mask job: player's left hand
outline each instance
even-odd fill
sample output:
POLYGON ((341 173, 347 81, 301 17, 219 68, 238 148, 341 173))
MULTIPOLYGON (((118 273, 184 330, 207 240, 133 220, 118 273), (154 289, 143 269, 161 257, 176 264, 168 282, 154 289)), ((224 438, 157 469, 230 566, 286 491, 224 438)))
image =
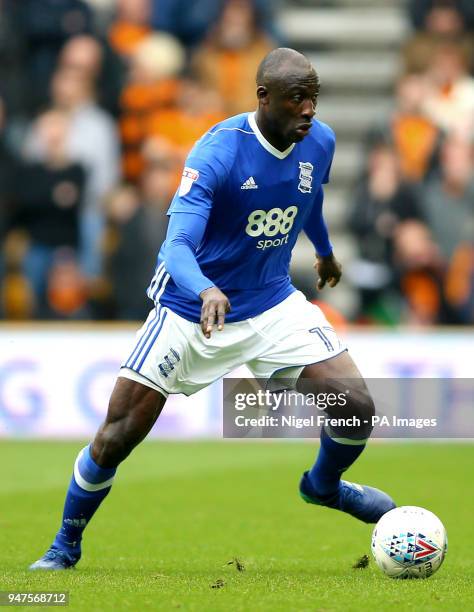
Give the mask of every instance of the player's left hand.
POLYGON ((316 257, 316 261, 313 267, 315 268, 319 277, 317 284, 318 290, 322 290, 326 283, 332 288, 337 285, 342 275, 342 267, 332 253, 330 255, 325 257, 317 255, 316 257))

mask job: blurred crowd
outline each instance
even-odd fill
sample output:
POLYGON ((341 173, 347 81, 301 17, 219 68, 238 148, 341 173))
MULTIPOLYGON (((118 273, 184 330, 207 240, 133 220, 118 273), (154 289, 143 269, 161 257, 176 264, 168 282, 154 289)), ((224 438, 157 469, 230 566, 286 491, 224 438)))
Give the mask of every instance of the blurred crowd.
MULTIPOLYGON (((283 41, 274 21, 279 2, 265 0, 0 0, 0 318, 13 320, 38 319, 142 319, 150 308, 145 294, 167 226, 166 210, 177 186, 187 151, 204 131, 227 116, 256 108, 254 77, 260 58, 283 41)), ((385 125, 374 126, 367 138, 367 166, 354 192, 348 223, 361 249, 349 272, 361 297, 358 322, 474 323, 474 236, 473 131, 474 105, 472 1, 415 0, 410 7, 415 33, 402 50, 404 69, 395 87, 395 108, 385 125)))
POLYGON ((365 171, 355 188, 348 226, 356 239, 360 257, 349 266, 350 278, 361 294, 358 322, 434 324, 474 324, 474 147, 474 3, 470 0, 411 0, 409 10, 415 32, 401 50, 401 73, 395 85, 393 111, 383 124, 373 126, 367 137, 367 159, 365 171))
POLYGON ((142 319, 150 308, 145 294, 167 226, 166 211, 179 181, 185 156, 196 139, 224 117, 255 108, 254 75, 261 58, 278 43, 278 35, 272 21, 275 3, 267 0, 102 0, 0 0, 0 305, 0 317, 8 319, 142 319))

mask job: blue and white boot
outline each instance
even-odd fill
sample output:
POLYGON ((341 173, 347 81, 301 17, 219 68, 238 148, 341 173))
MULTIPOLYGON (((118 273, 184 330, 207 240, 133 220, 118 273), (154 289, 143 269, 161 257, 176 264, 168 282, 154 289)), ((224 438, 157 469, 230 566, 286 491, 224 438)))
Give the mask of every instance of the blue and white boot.
POLYGON ((310 503, 340 510, 349 514, 367 523, 377 523, 380 518, 386 513, 397 506, 391 497, 379 489, 342 480, 340 482, 338 491, 333 495, 322 498, 317 496, 314 491, 308 478, 308 472, 305 472, 301 480, 299 489, 301 497, 308 503, 310 503))
POLYGON ((30 565, 29 569, 34 571, 39 570, 44 570, 51 571, 71 569, 76 565, 80 558, 80 555, 73 555, 57 548, 51 547, 42 557, 31 565, 30 565))

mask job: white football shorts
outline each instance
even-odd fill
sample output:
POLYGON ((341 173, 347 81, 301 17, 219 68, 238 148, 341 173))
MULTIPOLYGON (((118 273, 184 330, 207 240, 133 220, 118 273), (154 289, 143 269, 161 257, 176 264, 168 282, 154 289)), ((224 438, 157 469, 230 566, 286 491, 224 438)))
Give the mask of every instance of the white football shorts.
POLYGON ((296 380, 305 366, 332 358, 346 349, 320 309, 306 300, 301 292, 295 291, 284 301, 259 315, 240 322, 226 323, 222 331, 214 330, 210 339, 206 339, 199 324, 188 321, 164 306, 156 304, 142 327, 137 333, 134 345, 126 361, 122 364, 119 376, 134 380, 159 391, 164 395, 180 393, 190 395, 207 386, 238 367, 245 364, 256 378, 267 380, 275 376, 296 380))

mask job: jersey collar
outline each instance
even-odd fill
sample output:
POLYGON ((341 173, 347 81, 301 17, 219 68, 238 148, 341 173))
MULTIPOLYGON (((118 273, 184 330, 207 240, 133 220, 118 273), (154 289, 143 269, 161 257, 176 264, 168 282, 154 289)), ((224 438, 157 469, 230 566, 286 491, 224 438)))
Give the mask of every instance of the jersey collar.
POLYGON ((259 129, 255 117, 255 112, 249 113, 248 118, 249 124, 256 136, 261 145, 270 153, 276 157, 280 159, 284 159, 291 153, 295 146, 295 143, 292 143, 285 151, 281 151, 276 148, 270 143, 268 142, 259 129))

